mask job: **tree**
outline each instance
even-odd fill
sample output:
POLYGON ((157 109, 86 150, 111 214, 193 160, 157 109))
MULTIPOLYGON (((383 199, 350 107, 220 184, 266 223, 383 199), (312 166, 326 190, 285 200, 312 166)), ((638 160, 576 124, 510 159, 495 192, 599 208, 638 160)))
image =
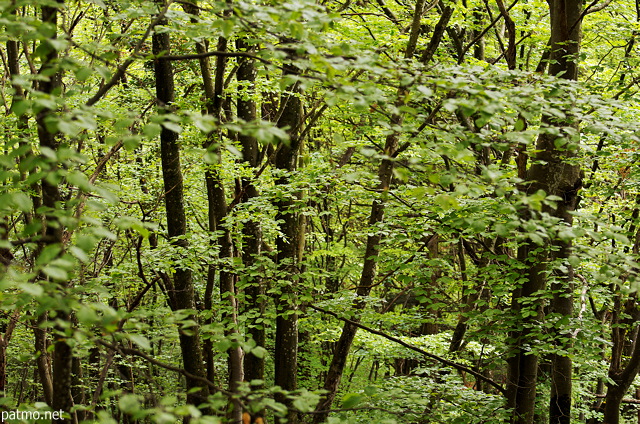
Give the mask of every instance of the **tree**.
MULTIPOLYGON (((188 249, 188 241, 185 237, 187 230, 184 202, 184 192, 177 132, 166 123, 161 130, 160 135, 164 195, 167 220, 167 231, 170 242, 180 251, 188 249)), ((179 329, 180 343, 184 366, 187 373, 187 401, 192 404, 199 405, 207 401, 208 387, 201 384, 205 376, 201 346, 199 325, 196 323, 187 330, 179 329)), ((186 312, 186 318, 192 318, 191 312, 195 309, 194 289, 191 270, 178 265, 172 279, 168 276, 163 277, 166 286, 170 305, 173 310, 186 312)), ((169 112, 175 97, 172 62, 156 57, 154 64, 156 95, 159 106, 165 113, 169 112)), ((170 53, 170 37, 168 33, 160 33, 156 30, 153 35, 153 54, 159 56, 164 53, 170 53)), ((161 16, 154 25, 162 25, 168 22, 161 16)), ((165 10, 167 5, 162 5, 165 10)))
POLYGON ((5 115, 0 134, 0 333, 0 383, 7 411, 62 409, 68 422, 381 422, 624 422, 629 413, 638 366, 636 293, 638 222, 635 46, 637 11, 633 3, 428 1, 403 2, 159 2, 145 0, 134 2, 9 2, 0 12, 4 43, 0 50, 5 76, 0 85, 5 115))

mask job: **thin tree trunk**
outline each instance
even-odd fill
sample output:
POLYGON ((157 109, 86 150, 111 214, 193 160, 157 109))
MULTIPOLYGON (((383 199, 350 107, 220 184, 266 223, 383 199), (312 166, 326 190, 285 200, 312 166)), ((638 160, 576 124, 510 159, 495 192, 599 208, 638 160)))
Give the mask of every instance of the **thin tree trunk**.
MULTIPOLYGON (((640 370, 640 344, 637 339, 638 335, 637 328, 627 332, 622 324, 621 314, 628 316, 626 324, 637 325, 640 311, 637 307, 637 298, 629 298, 628 307, 623 309, 621 300, 622 294, 618 293, 615 298, 611 322, 613 346, 611 348, 611 358, 607 384, 607 390, 604 402, 604 424, 618 424, 620 420, 620 408, 624 397, 640 370), (622 364, 626 344, 631 347, 628 361, 623 368, 622 364), (631 344, 627 343, 631 337, 631 344)), ((633 247, 633 254, 638 255, 640 248, 640 238, 636 237, 633 247)))
MULTIPOLYGON (((230 230, 222 225, 228 214, 228 208, 223 181, 219 173, 218 164, 214 164, 205 171, 205 180, 207 189, 209 230, 213 233, 220 232, 217 242, 219 249, 219 257, 230 261, 233 256, 233 245, 230 230)), ((207 112, 218 121, 221 117, 226 59, 222 56, 217 56, 215 74, 211 73, 208 57, 199 58, 199 62, 207 103, 207 112)), ((225 336, 235 341, 238 339, 238 306, 235 294, 235 276, 230 270, 230 262, 227 267, 219 270, 219 283, 221 299, 226 306, 223 310, 223 316, 226 322, 225 336)), ((243 365, 244 354, 240 346, 236 345, 229 348, 228 352, 228 387, 231 392, 236 392, 241 382, 245 380, 243 365)), ((206 297, 205 302, 208 309, 212 307, 211 296, 215 275, 215 267, 211 264, 208 269, 206 297)), ((233 400, 229 413, 229 417, 233 423, 242 421, 242 403, 238 400, 233 400)), ((205 143, 204 147, 211 150, 219 159, 221 154, 221 148, 215 145, 215 141, 212 137, 217 136, 221 141, 221 133, 212 133, 205 143)), ((213 359, 211 347, 207 345, 207 374, 212 377, 213 371, 213 359)), ((228 42, 226 38, 220 36, 217 46, 217 51, 226 51, 228 42)), ((197 18, 199 11, 195 6, 185 5, 185 8, 197 18)), ((206 50, 206 46, 200 42, 196 42, 196 51, 203 54, 206 50)))
MULTIPOLYGON (((432 61, 439 46, 442 40, 448 24, 455 10, 455 1, 450 4, 444 6, 439 20, 436 24, 432 36, 428 45, 422 54, 420 59, 425 65, 432 61)), ((416 8, 416 10, 420 10, 423 8, 416 8)))
MULTIPOLYGON (((313 420, 313 424, 318 424, 326 421, 339 387, 351 346, 357 332, 357 327, 351 323, 345 322, 341 335, 335 347, 334 352, 325 380, 323 388, 327 392, 321 399, 316 408, 313 420)), ((377 189, 381 196, 372 202, 368 223, 370 228, 376 228, 384 219, 384 212, 393 174, 394 161, 388 158, 394 158, 397 153, 400 133, 394 131, 386 137, 383 153, 383 158, 378 169, 378 177, 379 181, 377 189)), ((356 293, 359 299, 368 296, 375 282, 377 271, 377 264, 380 245, 382 236, 378 231, 367 237, 363 266, 359 283, 356 293)), ((425 1, 421 0, 416 3, 411 27, 411 31, 405 52, 405 59, 412 58, 416 49, 421 19, 425 1)), ((391 128, 402 126, 403 119, 401 115, 396 114, 391 117, 391 128)), ((397 101, 398 105, 401 105, 407 91, 402 87, 398 90, 397 101)), ((363 309, 366 305, 361 301, 356 301, 352 307, 358 310, 363 309)), ((423 54, 422 60, 427 61, 431 59, 428 55, 428 51, 423 54)))
POLYGON ((6 385, 7 381, 6 379, 7 357, 7 348, 12 337, 13 331, 16 326, 20 312, 18 309, 17 311, 13 312, 9 318, 9 321, 6 326, 4 331, 4 335, 0 335, 0 395, 7 397, 6 396, 6 385))
POLYGON ((51 369, 50 358, 47 349, 47 331, 39 325, 46 320, 43 315, 32 321, 34 325, 34 346, 37 357, 36 360, 38 374, 38 378, 42 387, 44 400, 48 405, 52 405, 53 399, 53 383, 51 373, 51 369))
MULTIPOLYGON (((47 346, 47 331, 38 325, 45 320, 44 314, 41 316, 33 320, 34 326, 34 345, 37 356, 36 361, 39 377, 43 391, 43 396, 46 403, 51 406, 53 401, 53 385, 51 373, 50 358, 46 348, 47 346)), ((6 44, 7 48, 7 54, 8 70, 12 79, 20 76, 19 55, 19 49, 18 42, 14 40, 8 40, 6 44)), ((24 99, 24 91, 21 85, 17 84, 11 84, 14 90, 14 94, 12 100, 12 104, 24 99)), ((9 265, 13 257, 10 249, 0 249, 0 262, 5 265, 9 265)), ((26 130, 28 126, 28 119, 27 115, 18 116, 18 130, 26 130)), ((4 231, 2 235, 3 240, 8 238, 8 227, 6 223, 2 223, 4 231)), ((6 361, 6 344, 10 341, 6 337, 3 344, 3 361, 6 361)), ((35 182, 32 187, 34 193, 40 192, 38 186, 35 182)), ((40 206, 40 202, 38 198, 34 202, 34 210, 40 206)), ((26 219, 28 223, 32 216, 31 214, 27 214, 26 219)), ((6 378, 3 374, 3 381, 6 378)), ((15 14, 15 10, 11 13, 15 14)))

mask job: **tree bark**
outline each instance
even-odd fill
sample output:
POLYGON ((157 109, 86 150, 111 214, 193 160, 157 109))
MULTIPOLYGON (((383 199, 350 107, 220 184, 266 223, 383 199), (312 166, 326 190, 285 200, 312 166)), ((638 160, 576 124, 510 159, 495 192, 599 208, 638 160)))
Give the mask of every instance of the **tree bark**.
MULTIPOLYGON (((183 182, 177 133, 163 127, 160 134, 162 170, 165 195, 165 204, 168 234, 171 243, 179 250, 186 250, 189 244, 185 236, 187 228, 183 194, 183 182)), ((188 332, 179 329, 179 337, 184 367, 186 371, 197 377, 204 378, 205 374, 203 365, 199 326, 195 325, 189 328, 188 332)), ((170 303, 173 311, 184 310, 192 311, 195 309, 194 290, 191 270, 177 265, 173 278, 173 287, 169 290, 170 303)), ((156 94, 161 114, 169 111, 175 95, 174 90, 173 69, 170 61, 159 59, 154 59, 154 68, 156 83, 156 94)), ((209 391, 197 378, 186 377, 187 402, 196 406, 206 402, 209 391)), ((161 33, 155 32, 152 37, 152 49, 154 55, 170 52, 170 38, 168 33, 161 33)), ((163 19, 157 25, 165 25, 167 20, 163 19)), ((191 316, 196 322, 198 318, 191 316)))
MULTIPOLYGON (((240 58, 237 73, 237 79, 244 87, 246 92, 239 96, 237 102, 237 112, 238 118, 246 122, 256 121, 257 115, 256 101, 254 101, 256 72, 254 59, 249 58, 240 58)), ((250 220, 244 224, 243 233, 243 262, 246 267, 254 267, 262 250, 262 229, 259 221, 250 220)), ((265 304, 264 300, 265 292, 264 285, 260 276, 251 277, 245 290, 247 305, 245 309, 249 314, 262 317, 265 310, 265 304)), ((259 146, 255 137, 241 133, 238 137, 242 148, 243 162, 254 170, 259 166, 259 146)), ((264 380, 264 358, 250 353, 245 356, 245 379, 249 382, 253 380, 264 380)), ((242 178, 240 182, 240 191, 241 201, 246 202, 258 197, 259 193, 251 178, 242 178)), ((263 323, 255 323, 249 324, 248 332, 258 347, 264 347, 266 339, 263 323)), ((237 48, 242 51, 254 51, 243 38, 236 41, 237 48)))
MULTIPOLYGON (((73 405, 71 396, 72 368, 72 350, 66 339, 66 328, 57 325, 53 328, 56 333, 53 355, 53 368, 51 400, 51 406, 53 410, 62 410, 69 414, 73 405)), ((55 95, 61 89, 61 71, 57 69, 58 51, 48 45, 48 52, 43 61, 39 74, 48 75, 38 83, 38 90, 49 95, 55 95)), ((56 151, 59 146, 56 132, 51 131, 46 122, 49 117, 55 114, 55 110, 45 108, 37 114, 36 118, 38 137, 41 147, 56 151)), ((38 252, 47 245, 58 245, 62 248, 63 240, 63 227, 58 221, 54 213, 45 217, 45 233, 47 242, 40 244, 38 252)), ((50 211, 59 210, 61 198, 58 185, 43 178, 42 183, 42 194, 43 206, 50 211)), ((42 21, 48 23, 57 28, 57 16, 58 8, 64 4, 61 0, 54 6, 42 6, 42 21)), ((56 319, 65 322, 69 322, 69 311, 63 309, 56 311, 56 319)), ((64 293, 67 288, 68 281, 60 281, 55 284, 64 293)), ((50 165, 49 172, 55 173, 58 165, 54 163, 50 165)), ((71 422, 69 418, 63 418, 61 422, 66 423, 71 422)), ((57 29, 51 37, 53 39, 57 38, 57 29)))
MULTIPOLYGON (((298 352, 298 313, 297 288, 300 277, 300 264, 304 247, 304 217, 294 210, 297 204, 296 193, 290 193, 274 203, 277 209, 276 221, 280 223, 280 234, 276 240, 276 263, 281 274, 279 287, 280 293, 276 295, 275 301, 277 311, 275 345, 275 384, 286 391, 297 390, 298 352)), ((281 101, 281 114, 276 126, 287 129, 289 141, 280 145, 275 158, 275 167, 284 173, 275 181, 276 185, 282 187, 285 192, 289 190, 290 176, 297 167, 298 153, 303 140, 299 137, 302 120, 302 105, 299 84, 295 83, 287 92, 283 93, 281 101)), ((298 414, 289 407, 286 419, 286 423, 297 424, 298 414)), ((292 75, 300 73, 294 65, 289 64, 284 66, 284 75, 292 75)), ((276 399, 290 407, 290 402, 282 395, 278 395, 276 399)))
MULTIPOLYGON (((583 0, 551 0, 549 4, 551 21, 551 63, 549 69, 550 74, 570 80, 578 80, 578 58, 581 40, 581 16, 583 5, 583 0)), ((581 185, 581 172, 578 166, 562 162, 560 169, 555 169, 551 162, 547 167, 545 178, 553 180, 546 183, 545 191, 562 198, 554 214, 567 226, 571 226, 573 222, 572 212, 576 210, 578 201, 577 192, 581 185)), ((571 424, 572 373, 573 364, 570 354, 552 354, 551 394, 549 412, 550 424, 571 424)), ((566 271, 555 269, 556 281, 552 287, 554 294, 551 305, 551 311, 570 318, 573 314, 573 269, 569 263, 565 263, 572 253, 572 241, 557 241, 558 250, 551 256, 557 261, 562 262, 566 271)), ((565 352, 572 347, 572 337, 566 337, 567 328, 553 328, 557 349, 565 352)), ((563 161, 564 157, 576 155, 574 153, 558 152, 554 140, 549 140, 547 135, 542 146, 545 150, 553 153, 553 159, 563 161)), ((543 154, 542 160, 552 157, 543 154)), ((568 125, 577 126, 577 123, 567 122, 568 125)))
POLYGON ((420 59, 422 63, 427 64, 432 61, 439 46, 442 40, 448 24, 455 10, 455 2, 454 2, 444 7, 440 18, 436 25, 428 46, 422 54, 420 59))
MULTIPOLYGON (((232 239, 230 230, 222 225, 228 214, 228 208, 224 185, 218 169, 219 164, 212 164, 205 172, 205 181, 207 189, 208 215, 209 231, 213 234, 219 231, 217 242, 221 259, 230 261, 234 256, 232 239)), ((222 109, 226 60, 225 56, 217 56, 215 74, 212 75, 208 58, 204 57, 199 58, 200 69, 205 93, 207 113, 212 116, 219 122, 222 117, 222 109)), ((222 313, 225 321, 225 336, 234 341, 238 341, 238 304, 235 294, 235 276, 231 270, 231 264, 227 263, 219 271, 219 283, 221 299, 226 306, 222 313)), ((243 363, 244 359, 244 353, 238 344, 229 348, 227 365, 228 371, 228 387, 231 392, 236 392, 241 382, 245 380, 243 363)), ((205 294, 205 307, 210 310, 213 306, 211 298, 215 280, 216 266, 211 264, 208 268, 207 275, 207 288, 205 294)), ((204 144, 205 148, 213 151, 214 155, 220 159, 221 153, 221 147, 215 144, 215 137, 222 141, 222 135, 220 131, 210 134, 204 144)), ((242 418, 242 403, 238 400, 233 400, 230 405, 229 412, 229 418, 234 422, 240 422, 242 418)), ((213 355, 211 343, 207 341, 207 374, 211 378, 213 374, 213 355)), ((196 21, 200 10, 194 5, 184 5, 185 9, 195 17, 191 20, 196 21)), ((226 38, 220 37, 217 44, 217 51, 226 51, 228 42, 226 38)), ((206 46, 201 42, 196 42, 196 49, 199 54, 206 52, 206 46)))
MULTIPOLYGON (((577 207, 577 192, 581 186, 581 172, 578 166, 568 163, 567 159, 575 156, 575 152, 565 147, 556 147, 557 136, 543 134, 538 137, 536 161, 528 171, 527 180, 531 182, 526 189, 528 195, 542 190, 548 195, 554 195, 560 198, 555 209, 546 206, 545 212, 560 219, 565 226, 572 226, 572 213, 577 207)), ((559 271, 560 267, 554 270, 556 277, 552 287, 555 293, 551 306, 552 311, 571 318, 573 307, 573 272, 568 264, 564 263, 571 253, 571 242, 558 240, 553 243, 558 249, 554 254, 550 254, 548 245, 542 248, 530 242, 520 247, 518 253, 518 260, 527 264, 526 279, 522 287, 514 292, 512 308, 520 313, 523 309, 521 302, 547 287, 547 262, 550 258, 563 264, 568 271, 559 271)), ((535 336, 535 326, 542 313, 540 299, 533 299, 533 305, 537 312, 522 319, 522 330, 514 332, 514 355, 509 359, 508 378, 508 406, 515 408, 513 423, 532 424, 534 419, 538 356, 526 351, 528 340, 535 336)), ((549 71, 551 75, 571 80, 577 79, 577 64, 580 42, 582 0, 550 0, 551 32, 551 63, 549 71)), ((569 422, 571 414, 571 387, 572 364, 569 354, 553 354, 552 359, 552 390, 549 407, 550 424, 563 424, 569 422)), ((565 350, 571 347, 570 336, 566 342, 566 328, 553 328, 558 350, 565 350)), ((554 123, 544 116, 543 121, 546 125, 565 126, 578 126, 570 118, 554 123)), ((531 219, 533 212, 526 211, 525 216, 531 219)), ((576 140, 568 140, 567 146, 574 144, 576 140)))

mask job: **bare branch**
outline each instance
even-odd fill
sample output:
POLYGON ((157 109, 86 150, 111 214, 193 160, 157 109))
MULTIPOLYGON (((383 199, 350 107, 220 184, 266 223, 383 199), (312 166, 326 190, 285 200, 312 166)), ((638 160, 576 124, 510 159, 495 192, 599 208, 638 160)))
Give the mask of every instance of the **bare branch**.
POLYGON ((389 335, 381 331, 369 327, 352 320, 344 318, 333 312, 309 304, 308 307, 315 310, 332 316, 342 321, 362 329, 366 331, 383 337, 389 340, 399 344, 407 348, 458 370, 466 372, 472 375, 478 379, 486 382, 498 390, 501 394, 506 395, 506 391, 503 387, 493 380, 465 366, 433 354, 429 353, 398 338, 389 335))

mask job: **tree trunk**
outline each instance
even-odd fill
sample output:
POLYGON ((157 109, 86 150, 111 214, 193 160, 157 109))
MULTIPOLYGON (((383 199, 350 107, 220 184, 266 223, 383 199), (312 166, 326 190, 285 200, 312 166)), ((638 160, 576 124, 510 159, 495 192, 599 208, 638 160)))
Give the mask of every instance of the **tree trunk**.
MULTIPOLYGON (((72 368, 72 350, 66 339, 67 329, 62 326, 56 325, 53 331, 57 333, 53 354, 53 369, 51 401, 52 410, 61 410, 69 413, 73 405, 71 396, 72 368)), ((61 72, 55 69, 57 65, 58 55, 56 50, 49 47, 39 73, 49 75, 39 82, 38 89, 43 93, 54 95, 61 87, 61 72)), ((51 131, 46 124, 47 119, 54 114, 54 110, 45 108, 38 113, 36 117, 38 137, 40 146, 54 151, 58 149, 57 133, 51 131)), ((47 245, 57 245, 62 247, 63 241, 62 235, 63 227, 60 223, 55 223, 57 217, 52 214, 46 216, 45 229, 47 241, 39 245, 39 252, 47 245)), ((59 210, 61 198, 58 185, 43 178, 42 183, 42 192, 43 206, 50 211, 59 210)), ((42 6, 42 21, 48 23, 57 29, 57 10, 64 4, 60 0, 56 6, 42 6)), ((59 309, 56 313, 56 319, 62 322, 69 322, 69 311, 59 309)), ((63 294, 67 287, 67 281, 60 281, 56 284, 63 294)), ((57 164, 53 163, 48 171, 52 173, 56 172, 57 164)), ((67 418, 63 418, 60 422, 67 423, 71 421, 67 418)), ((51 37, 57 38, 57 31, 51 37)))
MULTIPOLYGON (((542 190, 548 195, 554 195, 560 198, 555 209, 547 207, 545 212, 560 219, 567 226, 572 226, 572 214, 577 206, 577 192, 581 186, 580 167, 567 162, 568 158, 576 155, 574 151, 556 146, 557 136, 543 134, 538 137, 536 161, 529 171, 527 180, 532 182, 526 189, 528 195, 542 190)), ((571 242, 555 241, 558 251, 550 256, 548 246, 535 252, 538 246, 530 242, 519 248, 518 259, 527 264, 526 279, 521 289, 514 291, 512 307, 519 312, 522 308, 521 301, 546 288, 547 260, 552 259, 561 263, 569 271, 561 272, 559 267, 554 271, 556 278, 553 287, 555 294, 551 304, 551 310, 571 318, 573 307, 573 272, 568 264, 564 263, 571 253, 571 242)), ((532 330, 540 318, 540 299, 533 299, 537 314, 523 318, 523 329, 514 333, 515 345, 515 355, 509 360, 508 385, 508 404, 515 409, 513 423, 533 424, 534 415, 538 357, 526 351, 524 347, 535 334, 532 330)), ((550 0, 551 30, 551 63, 549 71, 551 75, 573 80, 577 79, 577 62, 580 44, 582 0, 550 0)), ((552 355, 552 390, 549 407, 550 423, 554 424, 569 423, 571 411, 571 386, 572 364, 569 355, 552 355)), ((571 348, 571 337, 566 342, 566 328, 554 328, 557 349, 571 348)), ((548 125, 565 126, 577 126, 569 117, 563 122, 553 124, 544 116, 542 121, 548 125)), ((567 140, 566 146, 571 146, 577 140, 567 140)), ((525 212, 530 219, 534 212, 525 212)))
MULTIPOLYGON (((219 164, 215 164, 205 171, 205 180, 207 188, 209 230, 213 233, 220 232, 217 242, 219 247, 219 257, 230 261, 233 257, 233 245, 230 230, 222 225, 228 214, 228 208, 223 181, 218 169, 219 164)), ((226 58, 222 56, 217 56, 215 74, 212 79, 208 58, 202 57, 199 61, 207 102, 207 112, 217 120, 221 120, 226 58)), ((235 275, 230 271, 231 263, 227 262, 228 268, 221 269, 219 273, 219 283, 221 299, 227 308, 222 310, 225 321, 225 336, 234 341, 238 341, 238 305, 235 293, 235 275)), ((241 382, 245 380, 243 362, 244 354, 240 346, 236 345, 229 348, 228 352, 228 387, 231 392, 236 392, 241 382)), ((232 422, 240 422, 242 418, 242 405, 240 401, 233 399, 229 412, 229 417, 232 422)), ((206 302, 208 309, 212 307, 210 299, 215 273, 215 267, 210 265, 208 270, 206 302)), ((221 158, 221 149, 211 137, 217 136, 222 141, 222 134, 218 132, 212 134, 207 140, 204 147, 213 151, 216 157, 221 158)), ((228 42, 226 38, 220 37, 217 44, 217 51, 226 51, 228 42)), ((196 45, 197 53, 205 53, 206 47, 199 41, 196 45)), ((189 11, 195 15, 199 12, 196 7, 192 7, 189 11)), ((208 362, 208 367, 213 368, 213 357, 208 362)))
MULTIPOLYGON (((280 222, 280 234, 276 240, 276 262, 281 276, 280 292, 275 299, 277 313, 275 347, 275 384, 286 391, 297 390, 298 352, 298 316, 297 287, 300 276, 299 265, 304 247, 304 218, 294 210, 296 205, 295 195, 292 193, 275 202, 277 212, 275 221, 280 222)), ((295 83, 281 98, 282 112, 277 124, 281 128, 287 128, 289 142, 280 144, 275 159, 275 167, 285 173, 276 180, 276 185, 281 186, 286 192, 290 183, 290 174, 296 169, 298 154, 302 141, 299 136, 302 117, 302 104, 299 85, 295 83)), ((298 424, 298 414, 290 408, 286 419, 288 424, 298 424)), ((299 70, 292 65, 285 65, 284 75, 297 74, 299 70)), ((284 396, 278 395, 277 400, 291 406, 284 396)))
MULTIPOLYGON (((578 0, 549 0, 551 24, 551 63, 549 69, 549 74, 571 80, 578 80, 578 57, 580 49, 583 0, 578 0)), ((542 181, 546 179, 551 180, 544 183, 547 193, 554 194, 562 198, 554 214, 567 226, 571 226, 573 222, 572 212, 576 210, 578 201, 577 192, 581 185, 581 172, 578 166, 562 163, 558 170, 552 165, 546 167, 542 181)), ((549 414, 551 424, 569 424, 571 420, 572 376, 572 358, 568 355, 552 354, 552 385, 549 414)), ((573 314, 573 268, 566 261, 571 255, 573 244, 569 241, 557 241, 558 249, 552 257, 557 261, 561 261, 566 271, 555 270, 556 282, 552 287, 554 294, 551 305, 551 311, 570 318, 573 314)), ((559 350, 568 351, 572 345, 572 337, 566 337, 566 328, 554 328, 556 343, 559 350)), ((542 146, 554 156, 541 157, 542 161, 547 158, 557 161, 562 161, 564 157, 574 155, 556 151, 555 140, 549 140, 547 135, 542 146)), ((567 122, 568 125, 577 126, 576 122, 567 122)))
MULTIPOLYGON (((349 352, 357 331, 357 327, 351 323, 345 322, 341 335, 335 347, 334 352, 324 383, 323 389, 327 391, 316 407, 313 423, 320 424, 326 420, 338 390, 349 352)), ((386 136, 384 148, 381 153, 383 157, 378 169, 378 182, 377 190, 381 196, 372 202, 368 223, 370 228, 374 228, 383 222, 386 202, 393 174, 394 159, 397 153, 400 133, 394 131, 386 136)), ((368 296, 375 282, 377 271, 377 262, 382 234, 377 231, 367 237, 363 266, 359 283, 356 293, 359 299, 368 296)), ((419 0, 415 7, 409 40, 405 52, 405 58, 409 59, 413 57, 417 44, 418 36, 420 32, 420 23, 425 1, 419 0)), ((390 120, 391 128, 402 126, 403 118, 400 114, 394 114, 390 120)), ((400 107, 406 97, 406 91, 402 86, 398 91, 396 103, 400 107)), ((361 301, 356 301, 353 306, 356 309, 363 309, 366 305, 361 301)))
MULTIPOLYGON (((178 143, 178 134, 168 129, 163 126, 160 137, 161 147, 161 158, 165 196, 168 234, 171 243, 179 250, 186 250, 189 242, 183 237, 186 233, 186 219, 183 196, 183 181, 180 160, 180 151, 178 143)), ((200 330, 198 325, 189 328, 188 332, 178 330, 183 362, 185 370, 194 376, 201 378, 205 378, 200 341, 200 330)), ((192 279, 192 273, 190 269, 177 266, 173 278, 173 286, 169 291, 170 303, 173 311, 195 309, 194 290, 192 279)), ((174 99, 174 92, 173 69, 170 61, 155 58, 154 65, 156 84, 156 93, 161 113, 168 111, 174 99)), ((196 406, 206 402, 209 391, 198 378, 186 377, 187 402, 196 406)), ((170 38, 168 33, 156 33, 152 37, 153 55, 170 52, 170 38)), ((157 25, 166 25, 166 20, 162 19, 157 25)), ((198 318, 191 316, 196 322, 198 318)))
MULTIPOLYGON (((239 60, 237 79, 244 87, 246 92, 239 96, 237 102, 237 112, 238 118, 246 122, 255 121, 257 117, 256 104, 254 98, 256 73, 254 60, 249 58, 243 58, 239 60)), ((262 229, 259 221, 250 220, 244 224, 243 233, 243 262, 246 267, 254 267, 262 249, 262 229)), ((246 312, 261 318, 265 310, 264 298, 265 294, 264 286, 261 278, 257 276, 251 278, 247 283, 245 293, 247 300, 246 312)), ((259 146, 255 137, 244 134, 239 134, 239 140, 242 146, 243 162, 255 170, 259 165, 259 146)), ((248 353, 245 358, 245 379, 249 382, 253 380, 264 380, 264 358, 248 353)), ((240 196, 243 203, 260 196, 251 178, 243 178, 240 182, 240 196)), ((266 339, 263 323, 249 324, 248 332, 258 347, 264 347, 266 339)), ((245 40, 241 39, 236 41, 237 48, 242 51, 254 51, 245 40)))
MULTIPOLYGON (((640 315, 640 311, 637 307, 637 299, 631 297, 627 303, 627 307, 623 309, 621 298, 623 296, 620 292, 615 298, 611 321, 613 346, 611 348, 611 355, 610 366, 608 375, 609 379, 606 384, 607 390, 604 402, 604 424, 618 424, 620 420, 620 408, 623 399, 640 370, 640 344, 637 339, 637 328, 629 331, 624 328, 629 325, 636 326, 640 315), (627 356, 624 352, 626 344, 632 350, 627 356), (630 358, 623 368, 623 356, 630 358), (621 320, 621 316, 627 317, 621 320), (631 344, 627 343, 631 338, 631 344)), ((634 255, 638 254, 640 239, 636 238, 633 250, 634 255)))

